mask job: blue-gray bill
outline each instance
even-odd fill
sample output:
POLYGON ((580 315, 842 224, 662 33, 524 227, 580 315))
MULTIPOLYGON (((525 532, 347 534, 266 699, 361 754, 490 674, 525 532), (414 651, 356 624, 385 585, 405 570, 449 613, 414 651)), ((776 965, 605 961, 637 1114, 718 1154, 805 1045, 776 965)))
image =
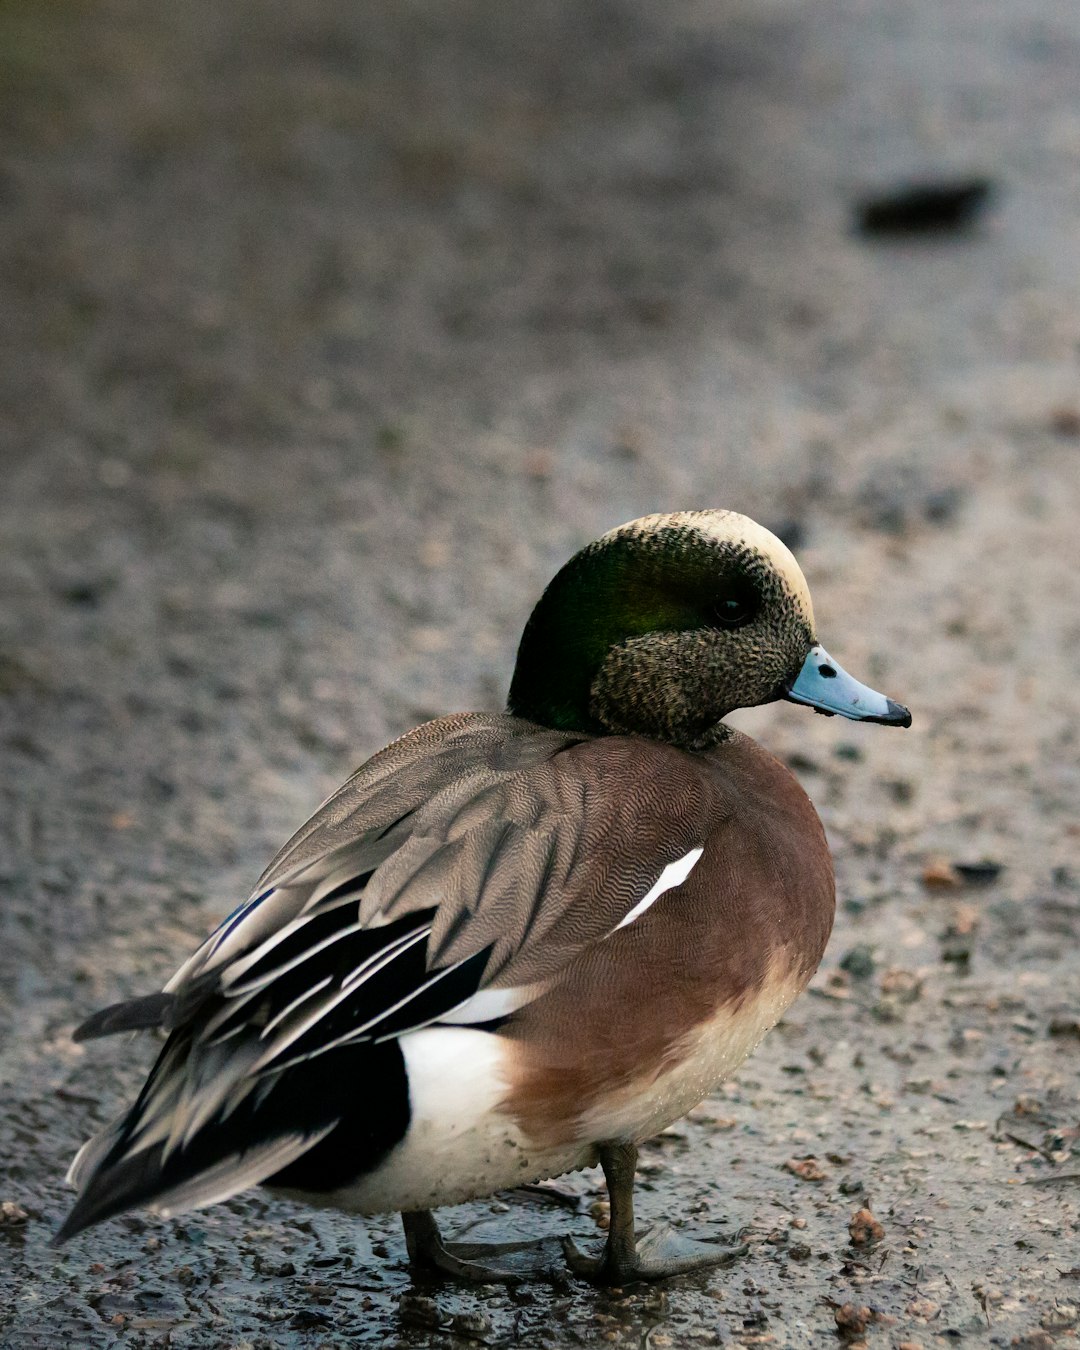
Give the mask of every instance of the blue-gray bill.
POLYGON ((784 697, 791 701, 809 706, 826 715, 839 715, 850 719, 904 727, 911 726, 911 714, 907 708, 884 695, 858 682, 830 657, 823 647, 815 645, 810 650, 797 677, 786 690, 784 697))

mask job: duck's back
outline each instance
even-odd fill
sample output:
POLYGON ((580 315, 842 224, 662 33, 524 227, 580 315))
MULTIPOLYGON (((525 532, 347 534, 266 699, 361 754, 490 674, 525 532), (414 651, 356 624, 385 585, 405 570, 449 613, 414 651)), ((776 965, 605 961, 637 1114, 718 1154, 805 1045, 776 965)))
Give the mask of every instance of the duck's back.
POLYGON ((583 737, 547 730, 509 716, 470 715, 432 723, 387 747, 332 796, 271 864, 253 896, 175 976, 161 1017, 171 1036, 134 1110, 89 1145, 73 1174, 85 1187, 70 1228, 139 1202, 178 1211, 262 1182, 365 1211, 439 1205, 580 1165, 604 1137, 643 1138, 700 1099, 747 1054, 816 969, 832 917, 832 879, 821 827, 805 795, 781 764, 735 733, 706 756, 635 736, 583 737))

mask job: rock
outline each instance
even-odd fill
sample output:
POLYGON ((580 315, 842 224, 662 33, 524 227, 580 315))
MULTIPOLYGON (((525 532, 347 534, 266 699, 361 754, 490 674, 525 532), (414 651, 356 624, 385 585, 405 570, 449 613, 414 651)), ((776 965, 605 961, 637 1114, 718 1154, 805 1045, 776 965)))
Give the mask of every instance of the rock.
POLYGON ((885 1234, 884 1227, 875 1217, 869 1208, 862 1207, 853 1214, 848 1226, 851 1243, 856 1246, 869 1246, 881 1240, 885 1234))
POLYGON ((1040 1326, 1049 1331, 1060 1331, 1074 1327, 1080 1317, 1080 1311, 1076 1305, 1065 1303, 1058 1303, 1040 1317, 1040 1326))
POLYGON ((1080 409, 1068 406, 1062 406, 1053 410, 1050 415, 1050 428, 1054 434, 1063 438, 1072 439, 1080 438, 1080 409))
POLYGON ((999 878, 1004 869, 1002 863, 985 859, 980 861, 966 862, 957 861, 952 864, 955 870, 966 883, 974 885, 989 885, 999 878))
POLYGON ((399 1300, 399 1313, 402 1321, 410 1325, 432 1330, 436 1330, 445 1326, 450 1320, 433 1298, 423 1295, 403 1292, 399 1300))
POLYGON ((874 1318, 872 1310, 867 1306, 847 1302, 833 1310, 838 1334, 846 1340, 861 1339, 874 1318))
POLYGON ((840 967, 851 975, 855 980, 864 980, 869 978, 875 970, 875 963, 872 946, 866 944, 859 944, 849 949, 840 960, 840 967))
POLYGON ((912 181, 881 193, 864 197, 855 206, 855 231, 866 237, 918 235, 960 232, 972 224, 991 200, 994 184, 982 175, 967 178, 912 181))
POLYGON ((936 858, 928 861, 923 870, 921 879, 923 886, 929 889, 955 889, 962 885, 962 878, 959 872, 949 860, 942 858, 936 858))
POLYGON ((478 1340, 487 1338, 492 1333, 492 1324, 490 1319, 483 1313, 476 1311, 453 1314, 451 1321, 451 1329, 452 1333, 465 1338, 478 1340))
POLYGON ((801 1159, 791 1158, 784 1165, 788 1171, 803 1180, 816 1183, 825 1180, 829 1175, 828 1171, 816 1157, 810 1156, 801 1159))
POLYGON ((920 998, 923 987, 923 980, 916 972, 899 967, 892 967, 884 972, 880 981, 881 993, 905 1004, 914 1003, 920 998))

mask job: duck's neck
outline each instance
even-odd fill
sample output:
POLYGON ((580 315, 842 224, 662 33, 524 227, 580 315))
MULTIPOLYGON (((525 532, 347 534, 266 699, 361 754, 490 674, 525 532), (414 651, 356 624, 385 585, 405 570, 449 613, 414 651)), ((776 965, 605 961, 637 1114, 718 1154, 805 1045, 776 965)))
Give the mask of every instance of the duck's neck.
POLYGON ((522 635, 507 703, 508 711, 517 716, 554 729, 594 734, 602 733, 605 729, 590 712, 592 682, 604 652, 603 639, 590 629, 593 617, 587 610, 549 601, 549 590, 535 608, 522 635))

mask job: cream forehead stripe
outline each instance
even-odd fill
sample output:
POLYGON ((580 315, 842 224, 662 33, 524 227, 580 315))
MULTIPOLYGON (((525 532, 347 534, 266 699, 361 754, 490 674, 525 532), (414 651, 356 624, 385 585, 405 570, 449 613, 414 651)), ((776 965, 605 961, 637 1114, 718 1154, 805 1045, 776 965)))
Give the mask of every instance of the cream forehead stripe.
POLYGON ((658 513, 630 521, 607 532, 604 539, 623 534, 651 532, 667 526, 688 527, 723 544, 742 545, 763 555, 782 578, 813 631, 815 627, 812 603, 807 583, 798 562, 784 543, 768 530, 750 518, 733 511, 719 510, 706 510, 693 512, 658 513))

